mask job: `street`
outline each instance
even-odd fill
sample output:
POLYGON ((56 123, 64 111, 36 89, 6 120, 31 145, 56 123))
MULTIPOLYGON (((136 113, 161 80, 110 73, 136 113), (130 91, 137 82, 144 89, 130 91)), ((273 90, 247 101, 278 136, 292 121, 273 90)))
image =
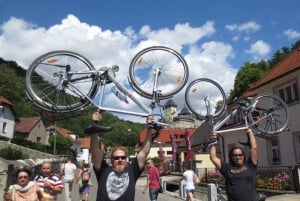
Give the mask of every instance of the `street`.
MULTIPOLYGON (((148 190, 144 195, 142 192, 143 189, 145 184, 145 180, 146 179, 142 178, 137 181, 136 188, 135 200, 138 201, 148 201, 150 200, 148 190)), ((96 201, 97 187, 98 186, 97 183, 95 175, 93 171, 90 172, 92 172, 92 176, 91 177, 93 185, 91 188, 89 199, 89 201, 96 201)), ((161 201, 176 201, 183 200, 167 194, 161 193, 163 194, 159 194, 158 199, 161 201)), ((72 191, 72 201, 79 201, 79 195, 78 188, 79 190, 78 184, 74 183, 72 191)), ((65 199, 65 191, 58 196, 58 201, 67 201, 67 199, 65 199)))

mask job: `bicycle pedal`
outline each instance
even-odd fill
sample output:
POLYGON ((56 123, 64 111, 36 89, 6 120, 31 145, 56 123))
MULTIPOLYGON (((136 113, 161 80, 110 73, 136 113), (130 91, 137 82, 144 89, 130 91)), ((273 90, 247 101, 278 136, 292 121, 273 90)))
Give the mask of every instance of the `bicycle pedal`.
POLYGON ((91 125, 83 131, 87 134, 99 133, 104 132, 108 132, 112 130, 112 127, 105 127, 98 124, 93 124, 91 125))

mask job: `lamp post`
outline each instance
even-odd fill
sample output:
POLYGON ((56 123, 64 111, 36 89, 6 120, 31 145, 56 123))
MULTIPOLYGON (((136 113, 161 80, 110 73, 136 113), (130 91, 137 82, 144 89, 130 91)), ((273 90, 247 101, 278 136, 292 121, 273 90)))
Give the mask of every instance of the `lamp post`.
POLYGON ((56 155, 56 140, 57 142, 56 135, 56 121, 54 127, 54 128, 49 129, 49 136, 55 135, 54 136, 53 151, 53 155, 56 155))

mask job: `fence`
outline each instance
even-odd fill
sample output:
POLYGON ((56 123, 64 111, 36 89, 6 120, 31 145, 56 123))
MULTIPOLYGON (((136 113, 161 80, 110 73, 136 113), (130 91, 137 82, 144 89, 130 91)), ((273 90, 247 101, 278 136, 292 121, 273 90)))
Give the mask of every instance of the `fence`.
MULTIPOLYGON (((262 190, 288 191, 300 192, 299 186, 300 182, 300 166, 278 166, 274 167, 259 167, 257 170, 257 188, 262 190)), ((224 179, 218 170, 214 169, 204 169, 200 170, 197 170, 197 172, 204 172, 202 178, 202 182, 207 183, 213 183, 224 184, 224 179)))

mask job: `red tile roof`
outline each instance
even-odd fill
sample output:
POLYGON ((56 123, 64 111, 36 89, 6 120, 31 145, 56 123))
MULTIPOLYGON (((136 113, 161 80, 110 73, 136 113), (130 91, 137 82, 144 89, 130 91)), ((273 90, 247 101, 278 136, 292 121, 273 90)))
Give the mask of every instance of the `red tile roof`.
POLYGON ((82 138, 79 138, 79 143, 81 148, 84 148, 89 149, 90 147, 90 137, 86 137, 82 138))
POLYGON ((29 133, 41 119, 41 117, 29 117, 27 118, 19 118, 19 122, 18 120, 15 125, 15 129, 17 132, 24 133, 29 133))
POLYGON ((288 56, 274 67, 273 68, 273 69, 262 78, 256 82, 252 87, 251 85, 251 89, 254 89, 269 82, 270 82, 275 79, 285 75, 291 72, 300 68, 300 46, 299 48, 295 48, 288 56))
MULTIPOLYGON (((162 129, 161 131, 160 129, 160 134, 156 140, 160 142, 171 143, 170 135, 173 134, 176 136, 177 134, 176 143, 180 143, 184 139, 185 133, 185 129, 162 129)), ((139 136, 140 136, 139 142, 141 143, 144 142, 146 135, 146 133, 147 129, 145 129, 141 131, 139 136)), ((195 129, 187 129, 191 137, 195 132, 195 129)))
POLYGON ((12 106, 12 103, 5 98, 4 96, 0 96, 0 104, 3 103, 7 104, 8 105, 12 106))
POLYGON ((47 130, 55 129, 58 134, 62 135, 64 137, 69 139, 73 142, 76 140, 74 139, 69 135, 73 133, 69 130, 64 128, 53 126, 55 125, 49 125, 51 126, 47 127, 47 130))

